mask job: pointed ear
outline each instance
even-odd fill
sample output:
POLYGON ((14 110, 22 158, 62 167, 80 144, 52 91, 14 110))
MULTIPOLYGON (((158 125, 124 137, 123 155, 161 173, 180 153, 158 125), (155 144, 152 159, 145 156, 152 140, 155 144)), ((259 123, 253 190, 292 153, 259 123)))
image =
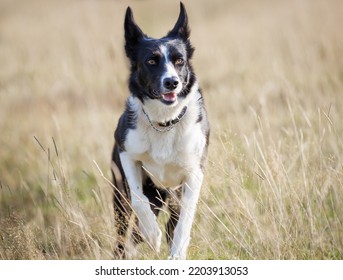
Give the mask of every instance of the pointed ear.
POLYGON ((167 37, 179 37, 184 40, 187 41, 190 35, 190 30, 188 24, 188 17, 183 3, 181 1, 180 3, 180 10, 179 17, 174 27, 167 35, 167 37))
POLYGON ((134 20, 132 11, 130 7, 128 7, 126 11, 124 26, 125 34, 125 49, 126 53, 129 58, 132 58, 134 51, 135 47, 139 42, 139 41, 143 39, 145 35, 135 22, 134 20))

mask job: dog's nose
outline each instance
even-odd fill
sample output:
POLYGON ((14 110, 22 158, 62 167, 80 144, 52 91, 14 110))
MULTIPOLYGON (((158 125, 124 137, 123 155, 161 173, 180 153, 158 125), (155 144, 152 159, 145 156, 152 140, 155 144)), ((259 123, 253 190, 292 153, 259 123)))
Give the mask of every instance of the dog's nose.
POLYGON ((179 81, 177 77, 168 77, 170 78, 165 78, 163 81, 163 86, 168 90, 172 90, 176 89, 179 83, 179 81))

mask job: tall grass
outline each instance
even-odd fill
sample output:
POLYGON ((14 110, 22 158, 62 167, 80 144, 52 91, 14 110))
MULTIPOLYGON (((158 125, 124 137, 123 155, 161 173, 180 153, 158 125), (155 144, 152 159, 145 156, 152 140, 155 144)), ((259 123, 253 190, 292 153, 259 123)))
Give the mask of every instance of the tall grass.
MULTIPOLYGON (((192 41, 196 48, 194 66, 204 92, 212 128, 206 176, 193 229, 188 256, 193 259, 342 259, 343 249, 343 130, 343 65, 342 2, 337 0, 321 1, 185 1, 192 29, 192 41)), ((2 1, 0 8, 0 259, 111 259, 116 237, 114 227, 110 177, 110 156, 113 143, 113 132, 128 93, 127 85, 128 65, 123 52, 123 17, 127 4, 116 1, 2 1)), ((178 13, 178 0, 162 3, 158 1, 129 2, 142 29, 153 37, 163 36, 173 25, 178 13)), ((147 244, 140 245, 140 259, 166 258, 168 254, 165 243, 160 254, 153 253, 147 244)), ((166 213, 160 216, 161 227, 166 217, 166 213)))

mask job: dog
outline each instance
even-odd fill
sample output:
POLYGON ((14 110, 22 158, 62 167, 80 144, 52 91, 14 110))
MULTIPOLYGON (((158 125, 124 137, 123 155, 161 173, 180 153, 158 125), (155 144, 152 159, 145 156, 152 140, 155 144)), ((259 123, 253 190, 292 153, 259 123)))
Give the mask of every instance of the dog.
POLYGON ((126 103, 126 107, 118 122, 115 132, 115 142, 112 155, 112 170, 114 190, 114 208, 117 233, 117 240, 114 253, 117 258, 128 258, 128 242, 136 244, 141 241, 147 242, 157 253, 161 248, 162 233, 157 221, 157 217, 162 208, 169 212, 169 219, 166 225, 166 232, 169 249, 169 259, 185 259, 190 241, 191 230, 204 175, 204 167, 208 149, 210 129, 203 97, 191 64, 194 49, 190 41, 190 29, 188 25, 188 17, 184 6, 181 2, 178 20, 172 30, 164 37, 157 39, 146 36, 135 22, 131 8, 127 8, 124 25, 125 35, 125 50, 130 63, 129 89, 131 94, 126 103))

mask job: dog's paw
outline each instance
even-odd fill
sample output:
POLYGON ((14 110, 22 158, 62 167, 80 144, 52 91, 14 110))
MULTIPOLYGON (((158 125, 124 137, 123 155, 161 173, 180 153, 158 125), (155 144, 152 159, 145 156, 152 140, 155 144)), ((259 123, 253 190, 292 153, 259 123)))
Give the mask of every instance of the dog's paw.
POLYGON ((178 256, 174 255, 170 255, 168 258, 168 260, 180 260, 180 258, 178 256))
POLYGON ((155 215, 150 208, 149 203, 145 203, 140 201, 133 201, 132 205, 133 205, 136 214, 139 222, 139 228, 142 236, 145 241, 157 252, 159 252, 161 244, 162 238, 162 232, 158 225, 157 219, 155 215))
POLYGON ((185 260, 186 258, 186 256, 185 255, 171 254, 168 258, 168 260, 185 260))
POLYGON ((142 235, 145 241, 157 252, 161 251, 160 250, 161 243, 162 239, 162 232, 159 227, 157 221, 156 217, 150 210, 145 212, 143 216, 142 214, 139 218, 138 216, 139 223, 139 227, 142 235))
POLYGON ((157 223, 157 221, 151 221, 148 223, 144 223, 140 222, 139 225, 142 234, 145 241, 158 253, 160 250, 161 243, 162 239, 162 232, 159 227, 157 223))
POLYGON ((187 247, 179 247, 174 244, 171 249, 170 252, 170 254, 168 258, 170 260, 184 260, 186 259, 187 251, 187 247))

